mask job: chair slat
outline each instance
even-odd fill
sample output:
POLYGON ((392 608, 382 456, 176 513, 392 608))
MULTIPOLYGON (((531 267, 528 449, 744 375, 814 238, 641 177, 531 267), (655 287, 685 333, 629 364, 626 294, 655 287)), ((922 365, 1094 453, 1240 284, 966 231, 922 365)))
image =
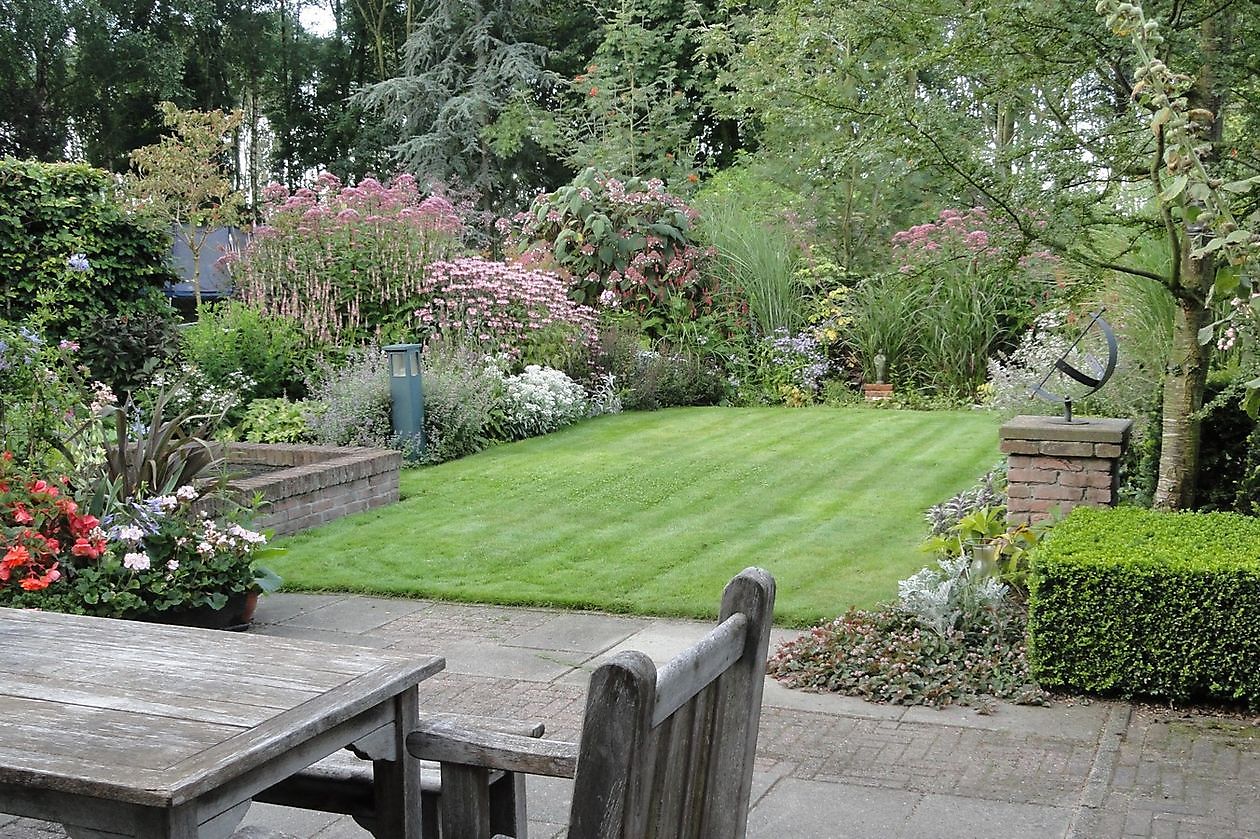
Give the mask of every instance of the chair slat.
POLYGON ((713 782, 711 767, 714 756, 714 747, 717 734, 714 728, 717 706, 717 683, 710 683, 691 703, 694 708, 690 749, 687 764, 687 775, 683 779, 686 791, 683 810, 679 821, 681 837, 696 837, 709 835, 703 831, 704 803, 707 797, 709 787, 713 782))
POLYGON ((657 676, 656 697, 652 725, 658 725, 734 664, 745 653, 748 621, 744 614, 733 614, 708 633, 696 644, 662 666, 657 676))

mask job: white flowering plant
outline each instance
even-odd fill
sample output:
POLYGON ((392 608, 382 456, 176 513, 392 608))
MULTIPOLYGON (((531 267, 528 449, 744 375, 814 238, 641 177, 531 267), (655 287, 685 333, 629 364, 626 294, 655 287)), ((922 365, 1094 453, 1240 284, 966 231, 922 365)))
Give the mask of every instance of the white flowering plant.
POLYGON ((1020 411, 1037 403, 1032 390, 1072 344, 1063 332, 1068 320, 1068 312, 1061 310, 1051 310, 1038 316, 1031 327, 1008 354, 1001 354, 987 361, 988 375, 987 394, 993 407, 1007 411, 1020 411))
POLYGON ((503 385, 501 430, 507 439, 520 439, 545 434, 588 416, 589 404, 585 389, 562 371, 529 364, 521 374, 503 377, 503 385))

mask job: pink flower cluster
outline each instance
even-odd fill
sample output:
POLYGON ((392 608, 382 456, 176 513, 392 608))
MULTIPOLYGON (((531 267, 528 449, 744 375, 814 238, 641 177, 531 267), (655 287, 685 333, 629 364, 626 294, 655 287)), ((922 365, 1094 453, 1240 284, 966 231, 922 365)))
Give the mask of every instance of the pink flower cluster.
POLYGON ((476 258, 465 258, 432 264, 428 267, 426 284, 431 295, 429 302, 417 309, 415 315, 423 332, 445 336, 457 335, 473 339, 487 349, 516 356, 531 333, 561 325, 571 328, 587 342, 594 339, 597 317, 594 310, 568 297, 566 282, 556 275, 519 266, 476 258))
MULTIPOLYGON (((948 209, 941 211, 936 221, 913 226, 894 235, 891 240, 894 254, 899 260, 901 273, 911 273, 929 266, 954 263, 964 270, 978 270, 984 265, 997 262, 1003 258, 1010 237, 1001 222, 991 218, 984 208, 976 207, 964 212, 948 209)), ((1021 257, 1018 262, 1019 268, 1030 269, 1057 262, 1057 258, 1050 252, 1043 250, 1021 257)))
POLYGON ((275 229, 295 228, 303 232, 316 233, 323 227, 341 227, 361 224, 410 227, 420 231, 456 236, 463 232, 463 224, 455 207, 446 199, 437 195, 423 195, 413 175, 399 174, 387 186, 374 178, 365 178, 356 185, 344 185, 335 175, 326 172, 320 175, 313 188, 302 188, 291 194, 284 186, 274 183, 264 189, 264 214, 267 224, 256 232, 266 236, 275 229))
POLYGON ((982 256, 992 253, 996 246, 991 241, 989 216, 983 208, 977 207, 963 213, 949 209, 943 210, 936 221, 918 225, 894 234, 891 240, 895 253, 900 259, 902 273, 909 273, 923 262, 934 262, 944 258, 956 258, 963 255, 982 256))
POLYGON ((296 318, 309 336, 324 341, 350 344, 410 329, 411 312, 425 300, 425 268, 430 262, 448 258, 458 251, 464 226, 457 208, 440 195, 424 195, 411 175, 399 175, 387 185, 369 177, 354 185, 344 185, 335 176, 325 173, 310 187, 291 192, 275 183, 264 190, 266 224, 256 227, 245 251, 230 262, 240 298, 273 314, 296 318))

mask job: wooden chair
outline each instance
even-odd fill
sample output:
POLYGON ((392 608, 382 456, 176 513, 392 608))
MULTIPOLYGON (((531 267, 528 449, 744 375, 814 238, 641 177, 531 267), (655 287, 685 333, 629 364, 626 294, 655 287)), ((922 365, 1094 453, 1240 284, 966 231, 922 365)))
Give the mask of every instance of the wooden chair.
POLYGON ((495 771, 575 778, 569 833, 570 839, 743 839, 745 832, 775 589, 773 578, 762 569, 748 568, 730 582, 724 592, 719 623, 702 640, 657 670, 646 654, 622 652, 597 669, 591 678, 580 743, 574 744, 485 731, 444 720, 426 722, 406 739, 412 756, 440 762, 442 795, 438 805, 442 839, 481 839, 502 833, 525 839, 525 807, 517 785, 503 785, 519 795, 502 799, 490 790, 489 781, 495 771))

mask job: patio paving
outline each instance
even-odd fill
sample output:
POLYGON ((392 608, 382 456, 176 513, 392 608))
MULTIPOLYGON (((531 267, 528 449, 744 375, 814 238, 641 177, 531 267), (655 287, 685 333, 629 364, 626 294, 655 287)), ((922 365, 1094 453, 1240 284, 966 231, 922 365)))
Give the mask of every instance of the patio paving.
MULTIPOLYGON (((1116 702, 1059 702, 1046 709, 999 704, 992 715, 959 708, 940 710, 875 705, 851 698, 793 691, 767 679, 749 824, 750 839, 841 839, 845 837, 1035 838, 1101 839, 1105 837, 1260 838, 1260 720, 1193 716, 1116 702)), ((542 720, 551 738, 577 739, 586 683, 592 669, 619 649, 641 649, 659 663, 695 641, 712 626, 703 622, 350 596, 281 594, 265 598, 252 632, 446 655, 448 670, 419 685, 424 709, 542 720)), ((236 839, 363 839, 369 836, 348 818, 254 804, 236 839)), ((545 839, 562 836, 571 784, 565 780, 529 778, 530 837, 545 839)), ((57 825, 0 815, 0 838, 57 839, 65 835, 57 825)), ((775 642, 792 637, 792 631, 775 629, 775 642)))

